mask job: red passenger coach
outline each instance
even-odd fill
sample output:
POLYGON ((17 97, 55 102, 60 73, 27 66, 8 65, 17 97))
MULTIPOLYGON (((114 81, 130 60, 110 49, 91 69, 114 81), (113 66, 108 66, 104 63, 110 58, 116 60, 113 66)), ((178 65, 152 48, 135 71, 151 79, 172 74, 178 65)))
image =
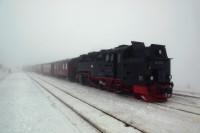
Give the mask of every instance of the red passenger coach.
POLYGON ((68 64, 67 66, 68 60, 61 60, 63 61, 58 61, 51 64, 52 68, 52 75, 60 77, 67 77, 68 73, 68 64))

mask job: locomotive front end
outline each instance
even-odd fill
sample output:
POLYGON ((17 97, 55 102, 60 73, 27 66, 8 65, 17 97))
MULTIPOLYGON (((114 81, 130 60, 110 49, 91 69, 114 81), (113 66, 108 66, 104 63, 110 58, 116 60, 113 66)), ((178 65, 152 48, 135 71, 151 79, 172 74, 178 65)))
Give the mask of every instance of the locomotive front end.
POLYGON ((171 66, 171 59, 167 57, 165 46, 161 45, 152 44, 150 47, 146 47, 145 50, 145 62, 146 70, 144 71, 145 79, 145 83, 143 84, 133 85, 133 89, 134 93, 140 96, 143 100, 148 101, 152 101, 150 102, 157 101, 165 101, 170 97, 172 96, 172 92, 173 84, 171 81, 172 77, 170 68, 171 66))

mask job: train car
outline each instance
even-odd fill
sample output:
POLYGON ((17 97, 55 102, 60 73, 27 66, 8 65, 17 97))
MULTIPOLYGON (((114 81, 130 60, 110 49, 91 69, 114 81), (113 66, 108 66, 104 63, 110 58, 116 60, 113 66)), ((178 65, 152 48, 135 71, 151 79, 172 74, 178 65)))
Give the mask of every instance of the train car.
POLYGON ((52 69, 51 74, 52 72, 52 75, 59 77, 65 77, 65 79, 68 75, 68 67, 67 62, 68 64, 68 59, 64 60, 63 60, 51 63, 52 69))

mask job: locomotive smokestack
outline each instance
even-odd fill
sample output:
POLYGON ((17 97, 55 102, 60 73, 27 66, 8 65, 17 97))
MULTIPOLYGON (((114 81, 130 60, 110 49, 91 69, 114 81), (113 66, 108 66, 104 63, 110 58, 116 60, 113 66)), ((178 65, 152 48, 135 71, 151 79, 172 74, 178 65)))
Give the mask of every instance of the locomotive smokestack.
MULTIPOLYGON (((145 46, 144 42, 132 41, 131 42, 133 47, 139 49, 144 49, 145 47, 145 46)), ((138 50, 137 49, 137 51, 138 51, 138 50)))
POLYGON ((132 45, 144 45, 144 42, 135 41, 131 41, 132 45))

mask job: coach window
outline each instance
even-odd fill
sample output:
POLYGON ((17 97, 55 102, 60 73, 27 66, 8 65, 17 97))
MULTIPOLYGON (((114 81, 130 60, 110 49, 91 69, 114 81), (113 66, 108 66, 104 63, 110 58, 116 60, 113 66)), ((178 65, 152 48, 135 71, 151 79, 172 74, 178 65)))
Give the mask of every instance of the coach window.
POLYGON ((105 61, 108 62, 109 60, 109 54, 106 54, 105 61))

